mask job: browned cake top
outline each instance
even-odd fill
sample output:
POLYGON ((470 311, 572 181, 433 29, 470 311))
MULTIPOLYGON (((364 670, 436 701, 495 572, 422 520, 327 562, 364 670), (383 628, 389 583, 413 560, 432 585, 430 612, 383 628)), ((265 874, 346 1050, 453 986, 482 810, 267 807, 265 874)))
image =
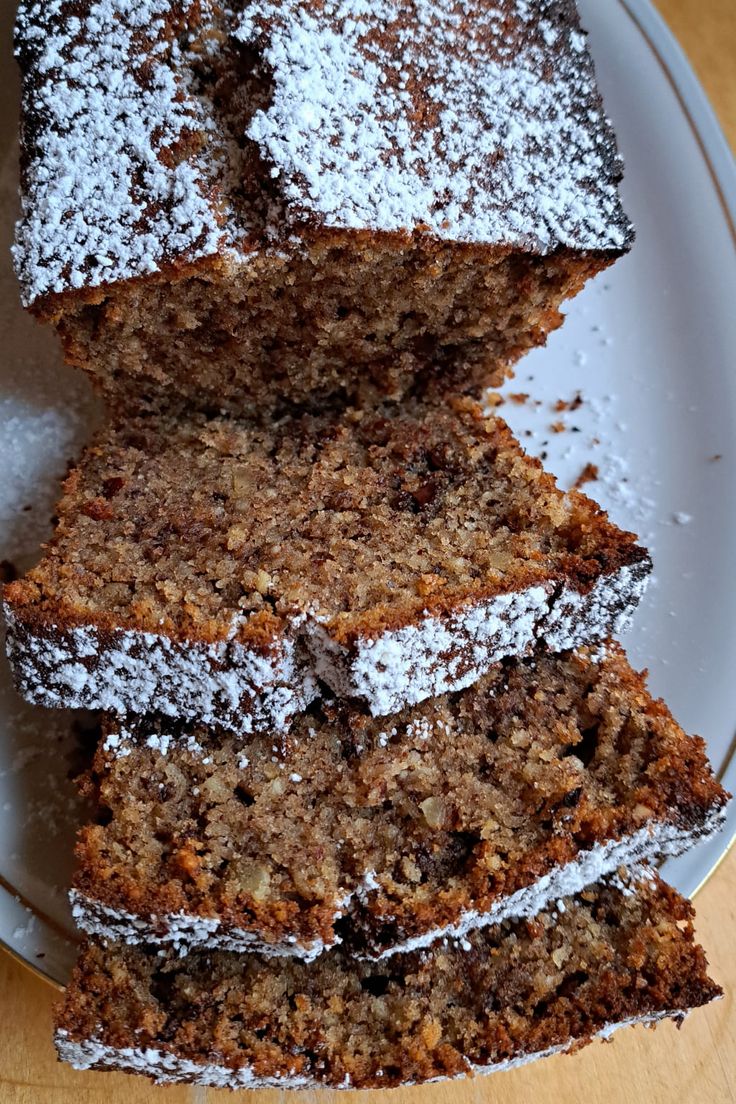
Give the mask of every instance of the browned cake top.
POLYGON ((480 408, 468 400, 436 406, 410 402, 365 413, 356 410, 290 417, 259 423, 228 418, 140 418, 106 430, 68 479, 57 531, 42 563, 5 592, 11 605, 24 605, 62 625, 87 623, 168 633, 177 638, 256 640, 301 616, 317 620, 344 641, 410 624, 428 613, 441 614, 496 595, 559 583, 585 591, 599 578, 630 564, 645 575, 649 559, 631 535, 616 529, 590 500, 575 492, 563 494, 535 460, 525 456, 503 421, 481 417, 480 408))
POLYGON ((436 238, 550 252, 559 247, 617 253, 628 247, 632 233, 616 193, 621 167, 572 0, 310 0, 257 0, 226 10, 211 0, 24 0, 18 16, 17 46, 24 77, 24 201, 15 257, 27 303, 50 293, 92 288, 208 257, 235 258, 258 245, 282 243, 304 222, 319 228, 428 234, 436 238))

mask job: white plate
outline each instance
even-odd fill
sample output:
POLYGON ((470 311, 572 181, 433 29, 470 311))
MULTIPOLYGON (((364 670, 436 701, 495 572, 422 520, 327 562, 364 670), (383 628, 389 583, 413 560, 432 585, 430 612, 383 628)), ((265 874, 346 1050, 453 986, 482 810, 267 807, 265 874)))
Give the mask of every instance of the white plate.
MULTIPOLYGON (((633 663, 650 667, 652 691, 665 697, 685 728, 705 736, 715 769, 736 790, 736 770, 729 763, 736 724, 736 424, 736 170, 709 107, 679 48, 646 0, 581 0, 609 113, 613 117, 627 164, 625 200, 639 233, 633 253, 601 277, 571 305, 566 326, 521 365, 509 392, 530 392, 537 404, 508 401, 502 410, 533 452, 546 452, 548 464, 568 486, 588 461, 598 465, 602 478, 586 488, 610 510, 615 522, 638 531, 654 553, 656 578, 626 641, 633 663), (555 401, 571 399, 579 390, 584 401, 576 411, 554 412, 555 401), (555 434, 549 426, 560 419, 567 428, 555 434)), ((5 844, 0 862, 0 941, 53 981, 64 982, 74 956, 74 937, 65 896, 71 868, 74 828, 80 814, 67 775, 73 748, 67 716, 28 707, 13 694, 5 667, 0 675, 0 836, 5 844)), ((26 567, 47 532, 59 475, 88 432, 95 413, 86 385, 60 363, 54 340, 22 313, 7 259, 15 192, 15 107, 10 94, 1 116, 4 159, 0 173, 0 281, 4 349, 0 385, 0 556, 26 567)), ((736 829, 734 812, 724 833, 716 840, 665 866, 667 878, 690 895, 720 859, 736 829)), ((10 58, 0 59, 3 73, 9 72, 10 58)))

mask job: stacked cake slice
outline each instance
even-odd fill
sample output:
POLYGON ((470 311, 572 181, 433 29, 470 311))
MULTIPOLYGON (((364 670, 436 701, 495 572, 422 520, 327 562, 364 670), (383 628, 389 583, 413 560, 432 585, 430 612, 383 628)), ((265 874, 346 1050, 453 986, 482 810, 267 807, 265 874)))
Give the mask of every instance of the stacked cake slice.
POLYGON ((705 957, 693 939, 690 905, 660 882, 648 878, 638 884, 597 885, 575 898, 564 898, 532 919, 476 931, 459 943, 396 956, 387 964, 359 962, 338 949, 325 954, 312 964, 218 951, 163 957, 154 949, 121 943, 85 944, 57 1022, 57 1042, 61 1056, 81 1068, 117 1068, 146 1073, 161 1082, 181 1080, 228 1088, 287 1087, 381 1088, 506 1069, 609 1035, 620 1026, 682 1016, 720 995, 719 987, 707 978, 705 957))
POLYGON ((681 1017, 720 995, 692 933, 690 907, 646 866, 716 831, 728 798, 711 773, 702 741, 683 732, 614 642, 639 602, 652 564, 647 553, 584 494, 563 492, 478 399, 561 320, 559 304, 631 245, 632 232, 617 196, 621 167, 572 0, 389 0, 385 2, 258 0, 226 8, 213 0, 82 0, 72 8, 25 0, 16 36, 24 79, 24 197, 15 255, 28 306, 58 328, 68 358, 86 369, 108 401, 111 418, 67 476, 54 534, 39 565, 4 590, 9 652, 20 691, 37 704, 101 709, 102 739, 82 783, 98 813, 81 831, 71 905, 86 939, 56 1022, 59 1055, 80 1067, 116 1068, 223 1087, 387 1087, 509 1067, 608 1035, 619 1025, 681 1017))
POLYGON ((718 994, 684 920, 689 907, 639 868, 716 831, 727 799, 708 767, 702 741, 683 732, 607 635, 625 624, 642 590, 649 566, 647 554, 580 493, 564 494, 518 447, 505 427, 466 399, 440 408, 424 404, 289 419, 264 428, 228 417, 151 417, 105 430, 68 478, 56 534, 39 566, 6 588, 12 658, 23 690, 38 701, 105 706, 102 740, 83 786, 98 804, 97 821, 81 831, 72 900, 75 919, 89 938, 59 1018, 59 1052, 77 1065, 144 1070, 159 1080, 183 1078, 215 1085, 389 1085, 502 1067, 578 1044, 626 1022, 677 1016, 718 994), (285 637, 309 693, 300 697, 286 680, 271 693, 289 704, 272 714, 241 691, 243 640, 265 662, 285 637), (372 647, 377 656, 362 685, 380 690, 355 697, 340 645, 364 673, 372 647))
POLYGON ((388 714, 432 695, 470 685, 495 662, 542 642, 555 651, 595 640, 623 627, 641 595, 652 563, 632 535, 614 528, 594 502, 574 492, 562 494, 537 461, 526 457, 503 422, 485 418, 473 400, 448 400, 439 406, 413 400, 361 411, 351 408, 257 423, 242 418, 163 414, 129 419, 103 430, 67 479, 56 532, 41 564, 5 592, 12 654, 23 692, 41 704, 164 713, 242 730, 283 728, 317 696, 319 679, 336 695, 360 699, 374 715, 388 714))
POLYGON ((271 734, 240 739, 231 733, 154 717, 109 722, 87 784, 100 809, 100 823, 83 830, 77 851, 80 863, 73 895, 76 920, 89 933, 136 943, 160 943, 184 950, 199 946, 311 958, 339 942, 362 957, 381 958, 516 916, 532 916, 547 902, 579 891, 621 865, 679 852, 716 827, 725 799, 708 766, 701 741, 685 735, 661 704, 653 702, 618 647, 610 645, 605 655, 584 651, 503 662, 469 689, 432 700, 388 718, 373 719, 346 703, 322 704, 298 720, 284 741, 271 734))

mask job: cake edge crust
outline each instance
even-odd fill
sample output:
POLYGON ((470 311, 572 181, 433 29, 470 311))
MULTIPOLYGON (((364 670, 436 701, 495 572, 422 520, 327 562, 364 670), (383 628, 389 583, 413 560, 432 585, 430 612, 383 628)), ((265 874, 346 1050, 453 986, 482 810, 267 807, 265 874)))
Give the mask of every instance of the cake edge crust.
MULTIPOLYGON (((555 867, 540 879, 500 899, 487 911, 463 910, 453 923, 402 939, 376 953, 368 951, 355 956, 373 961, 381 961, 394 955, 426 948, 443 939, 461 940, 470 932, 508 920, 533 918, 552 901, 576 894, 622 866, 631 866, 681 854, 696 844, 704 842, 721 830, 725 817, 725 806, 709 809, 703 822, 685 827, 672 820, 652 819, 639 829, 620 838, 597 843, 570 862, 555 867)), ((171 947, 182 953, 202 948, 260 954, 266 957, 293 957, 309 962, 342 942, 337 932, 332 942, 316 939, 306 944, 293 935, 280 942, 265 942, 255 931, 224 923, 220 919, 183 912, 147 917, 112 907, 73 888, 69 894, 75 923, 84 933, 98 938, 171 947)), ((375 871, 367 871, 361 885, 335 902, 335 919, 349 918, 351 901, 365 899, 374 886, 375 871)))
POLYGON ((470 686, 502 658, 522 655, 540 644, 555 653, 623 633, 643 594, 652 564, 647 552, 634 545, 638 560, 601 575, 586 592, 572 582, 539 584, 467 604, 440 616, 429 614, 415 624, 341 645, 327 626, 308 618, 294 620, 292 636, 286 635, 266 651, 249 648, 235 640, 215 642, 177 641, 163 635, 132 629, 107 630, 93 624, 71 625, 37 614, 23 616, 23 607, 4 602, 7 626, 6 647, 18 690, 29 702, 52 707, 104 709, 120 713, 154 712, 220 726, 235 732, 287 731, 293 716, 307 708, 318 692, 317 679, 322 679, 337 696, 360 699, 374 716, 388 715, 430 697, 470 686))
POLYGON ((338 644, 327 627, 311 622, 307 627, 307 646, 313 658, 315 674, 339 697, 356 698, 365 703, 373 716, 390 715, 426 699, 469 687, 504 657, 527 655, 532 646, 543 646, 550 652, 560 652, 625 632, 634 611, 644 593, 652 564, 645 552, 641 559, 600 575, 586 592, 572 584, 540 584, 488 598, 441 616, 429 615, 417 623, 371 637, 358 637, 350 649, 338 644))
MULTIPOLYGON (((181 1082, 195 1083, 217 1088, 242 1089, 271 1088, 308 1089, 313 1088, 350 1089, 354 1087, 382 1088, 378 1079, 368 1085, 354 1086, 348 1074, 342 1083, 335 1084, 295 1073, 286 1073, 282 1076, 259 1077, 249 1065, 235 1070, 224 1065, 201 1063, 179 1057, 168 1051, 156 1048, 113 1047, 96 1038, 73 1040, 65 1029, 57 1029, 54 1038, 59 1058, 79 1070, 112 1069, 145 1075, 158 1084, 181 1082)), ((499 1062, 480 1065, 467 1061, 467 1069, 460 1074, 432 1077, 421 1083, 426 1084, 494 1073, 514 1069, 544 1058, 577 1049, 597 1039, 606 1040, 619 1029, 639 1024, 653 1026, 666 1019, 674 1020, 679 1026, 693 1008, 657 1011, 606 1023, 595 1033, 578 1037, 572 1036, 564 1042, 541 1051, 519 1054, 499 1062)), ((419 1082, 403 1081, 400 1086, 408 1087, 419 1082)), ((708 1000, 721 998, 709 996, 708 1000)))

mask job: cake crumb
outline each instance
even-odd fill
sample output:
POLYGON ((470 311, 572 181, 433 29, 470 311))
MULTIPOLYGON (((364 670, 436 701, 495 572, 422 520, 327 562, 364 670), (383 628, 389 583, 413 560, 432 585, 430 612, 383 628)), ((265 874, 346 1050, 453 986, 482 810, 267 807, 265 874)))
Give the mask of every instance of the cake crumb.
POLYGON ((4 584, 12 582, 18 577, 18 573, 14 564, 8 560, 4 559, 0 561, 0 584, 4 584))
POLYGON ((560 399, 553 406, 553 410, 558 413, 577 410, 582 405, 583 401, 582 394, 578 391, 573 398, 574 399, 568 401, 560 399))
POLYGON ((599 476, 599 469, 597 465, 590 462, 587 462, 583 469, 573 484, 573 489, 578 490, 588 482, 596 481, 599 476))

